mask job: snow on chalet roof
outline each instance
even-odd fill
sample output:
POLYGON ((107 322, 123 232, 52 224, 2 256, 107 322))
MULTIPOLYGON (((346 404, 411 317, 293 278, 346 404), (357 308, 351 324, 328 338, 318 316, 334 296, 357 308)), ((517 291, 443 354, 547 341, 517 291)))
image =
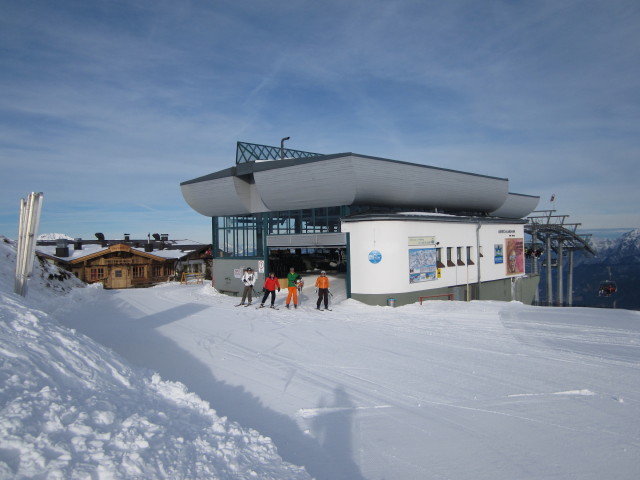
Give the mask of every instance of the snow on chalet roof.
MULTIPOLYGON (((173 249, 155 249, 149 252, 145 251, 144 247, 134 247, 130 246, 131 249, 145 254, 150 254, 154 256, 166 259, 179 259, 192 252, 198 250, 207 246, 207 245, 187 240, 177 240, 172 242, 173 249), (186 248, 175 248, 182 246, 186 248)), ((44 246, 42 245, 36 246, 36 252, 51 257, 64 261, 69 262, 101 252, 108 250, 110 246, 104 247, 99 244, 83 244, 81 250, 75 250, 72 244, 69 247, 69 255, 65 257, 56 255, 56 246, 44 246)))

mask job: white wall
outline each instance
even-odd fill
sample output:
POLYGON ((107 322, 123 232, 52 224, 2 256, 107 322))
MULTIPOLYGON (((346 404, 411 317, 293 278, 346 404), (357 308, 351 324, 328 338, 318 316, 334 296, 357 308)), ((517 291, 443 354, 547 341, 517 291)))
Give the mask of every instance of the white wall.
POLYGON ((421 291, 478 282, 478 269, 482 282, 510 277, 507 273, 507 254, 505 250, 503 263, 496 264, 494 257, 494 245, 504 245, 507 238, 524 238, 524 226, 520 224, 501 224, 485 223, 480 226, 479 235, 481 250, 483 254, 478 268, 477 224, 445 222, 398 220, 382 220, 378 221, 343 222, 341 231, 350 233, 351 292, 355 294, 385 294, 421 291), (409 283, 409 248, 408 241, 409 237, 434 237, 434 248, 441 248, 441 259, 446 268, 440 268, 440 278, 423 282, 409 283), (447 247, 452 248, 452 261, 457 264, 457 248, 462 246, 462 259, 465 265, 447 266, 447 247), (372 263, 369 259, 370 251, 379 251, 382 257, 380 263, 372 263), (471 258, 473 265, 467 263, 467 247, 471 247, 471 258))

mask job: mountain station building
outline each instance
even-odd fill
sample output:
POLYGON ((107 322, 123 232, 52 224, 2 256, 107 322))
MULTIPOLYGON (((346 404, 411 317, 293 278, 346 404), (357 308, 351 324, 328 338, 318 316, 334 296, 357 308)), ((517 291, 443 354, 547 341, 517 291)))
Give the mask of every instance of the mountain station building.
POLYGON ((510 192, 508 179, 350 153, 325 155, 276 147, 238 142, 235 166, 181 183, 182 196, 194 210, 212 219, 213 282, 216 290, 235 295, 242 291, 240 276, 244 268, 251 267, 262 276, 272 270, 281 278, 292 266, 300 273, 315 276, 322 269, 344 279, 347 297, 372 305, 401 305, 431 299, 523 301, 532 304, 539 278, 525 272, 524 218, 536 209, 540 197, 510 192))

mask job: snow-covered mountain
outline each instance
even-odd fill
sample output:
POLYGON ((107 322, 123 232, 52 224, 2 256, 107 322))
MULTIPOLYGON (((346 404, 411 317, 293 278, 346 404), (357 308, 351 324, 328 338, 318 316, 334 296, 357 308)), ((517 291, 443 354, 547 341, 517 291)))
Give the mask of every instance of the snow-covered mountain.
POLYGON ((598 253, 597 259, 599 263, 617 264, 623 261, 628 262, 640 263, 640 229, 634 229, 613 240, 604 240, 596 245, 598 253))
MULTIPOLYGON (((208 403, 189 391, 180 383, 164 381, 155 373, 137 369, 105 347, 78 333, 63 326, 46 312, 65 302, 74 302, 70 291, 83 285, 74 277, 47 263, 36 263, 26 299, 13 293, 13 282, 15 267, 15 243, 0 236, 0 479, 44 478, 59 479, 89 478, 104 479, 310 479, 304 469, 283 462, 270 439, 218 416, 208 403)), ((90 285, 89 290, 100 293, 100 289, 90 285)))
POLYGON ((38 241, 51 241, 61 239, 65 239, 71 241, 75 240, 74 239, 74 238, 68 236, 68 235, 60 233, 46 233, 38 235, 37 240, 38 241))

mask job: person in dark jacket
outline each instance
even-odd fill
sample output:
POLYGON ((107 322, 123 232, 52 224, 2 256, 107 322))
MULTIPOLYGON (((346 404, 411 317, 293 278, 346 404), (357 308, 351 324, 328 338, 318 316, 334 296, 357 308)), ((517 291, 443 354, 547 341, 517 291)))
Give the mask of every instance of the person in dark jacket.
POLYGON ((271 308, 275 308, 274 306, 275 300, 276 294, 275 296, 276 288, 279 293, 280 289, 279 281, 274 272, 270 272, 268 277, 265 280, 263 289, 264 293, 261 303, 260 307, 264 307, 265 302, 270 294, 271 296, 271 308))

